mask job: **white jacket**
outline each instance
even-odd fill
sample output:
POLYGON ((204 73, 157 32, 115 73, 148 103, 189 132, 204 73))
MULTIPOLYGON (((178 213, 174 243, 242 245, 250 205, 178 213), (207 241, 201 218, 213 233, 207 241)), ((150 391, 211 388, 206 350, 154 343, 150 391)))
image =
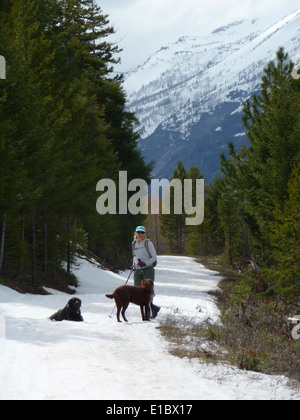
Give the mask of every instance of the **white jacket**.
POLYGON ((139 259, 143 262, 148 266, 153 266, 154 263, 157 262, 157 254, 155 248, 153 244, 150 240, 146 239, 139 243, 138 241, 134 241, 132 245, 133 255, 133 264, 135 267, 139 267, 138 266, 139 259), (148 245, 149 253, 146 247, 146 241, 148 242, 148 245))

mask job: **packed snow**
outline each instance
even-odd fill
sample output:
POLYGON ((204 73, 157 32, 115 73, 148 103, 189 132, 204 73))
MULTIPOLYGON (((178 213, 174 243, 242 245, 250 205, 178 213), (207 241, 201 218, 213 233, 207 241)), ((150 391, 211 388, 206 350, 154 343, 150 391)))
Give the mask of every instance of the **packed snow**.
POLYGON ((115 304, 104 296, 124 283, 128 272, 118 275, 102 269, 96 264, 79 259, 80 267, 75 270, 80 282, 75 295, 82 300, 84 323, 60 322, 51 322, 48 317, 66 305, 71 296, 52 290, 49 296, 22 295, 4 286, 0 286, 0 348, 1 354, 0 377, 0 399, 20 400, 85 400, 89 399, 110 400, 208 400, 225 399, 233 400, 250 399, 300 399, 299 387, 290 387, 288 379, 241 371, 230 366, 214 365, 177 358, 169 353, 168 346, 157 328, 161 319, 169 314, 189 316, 195 320, 209 318, 218 322, 219 314, 214 298, 206 293, 216 288, 220 280, 216 273, 209 271, 192 259, 183 257, 160 257, 156 273, 155 303, 163 308, 157 320, 142 323, 139 308, 131 304, 126 313, 129 323, 117 323, 115 313, 110 317, 115 304))

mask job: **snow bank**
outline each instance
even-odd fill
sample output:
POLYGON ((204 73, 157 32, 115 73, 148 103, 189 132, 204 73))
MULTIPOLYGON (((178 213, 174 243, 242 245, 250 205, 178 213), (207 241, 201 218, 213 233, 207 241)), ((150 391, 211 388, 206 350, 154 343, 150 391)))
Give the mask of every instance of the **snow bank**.
MULTIPOLYGON (((114 303, 103 296, 125 282, 128 272, 117 275, 101 269, 95 264, 80 259, 81 267, 76 271, 80 284, 76 293, 82 300, 85 323, 52 323, 47 317, 66 304, 71 296, 56 292, 50 296, 21 295, 0 285, 0 399, 32 399, 36 400, 89 399, 111 400, 126 399, 168 400, 235 399, 300 399, 300 391, 287 387, 288 379, 281 377, 273 377, 245 372, 226 366, 213 366, 176 358, 169 354, 167 347, 157 328, 159 320, 149 323, 141 323, 139 308, 131 305, 126 313, 130 323, 117 324, 115 316, 109 319, 114 303)), ((160 318, 173 311, 196 318, 210 317, 217 320, 218 312, 214 300, 206 292, 217 287, 220 278, 190 258, 160 257, 156 273, 156 298, 155 303, 162 306, 160 318)))

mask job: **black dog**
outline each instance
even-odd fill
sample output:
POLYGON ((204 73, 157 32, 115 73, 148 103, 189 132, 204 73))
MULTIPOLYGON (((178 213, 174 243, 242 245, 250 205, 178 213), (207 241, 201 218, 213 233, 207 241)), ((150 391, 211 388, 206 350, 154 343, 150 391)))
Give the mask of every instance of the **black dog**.
POLYGON ((50 317, 50 320, 55 321, 62 321, 66 320, 69 321, 82 322, 84 321, 82 316, 80 308, 82 303, 80 299, 76 298, 72 298, 68 303, 64 309, 60 310, 56 313, 50 317))

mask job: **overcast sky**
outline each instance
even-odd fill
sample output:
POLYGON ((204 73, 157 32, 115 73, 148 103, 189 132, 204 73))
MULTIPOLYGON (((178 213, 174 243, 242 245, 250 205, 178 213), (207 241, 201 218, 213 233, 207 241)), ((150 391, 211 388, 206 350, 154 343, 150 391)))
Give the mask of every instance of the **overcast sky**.
POLYGON ((104 13, 108 14, 111 23, 117 32, 113 39, 123 50, 121 56, 122 64, 117 71, 127 71, 143 63, 152 54, 168 43, 176 41, 182 36, 197 36, 210 33, 214 29, 242 19, 250 19, 263 16, 267 20, 271 21, 284 17, 300 8, 300 0, 169 0, 96 0, 102 9, 104 13))

